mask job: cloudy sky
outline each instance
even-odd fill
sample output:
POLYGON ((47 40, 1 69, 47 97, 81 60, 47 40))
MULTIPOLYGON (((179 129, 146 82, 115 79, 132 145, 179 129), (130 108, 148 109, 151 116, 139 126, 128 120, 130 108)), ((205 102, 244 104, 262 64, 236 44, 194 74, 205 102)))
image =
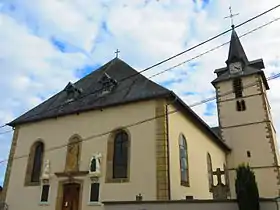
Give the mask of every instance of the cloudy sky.
MULTIPOLYGON (((276 0, 252 0, 248 1, 240 0, 106 0, 0 0, 0 99, 0 125, 8 122, 62 89, 70 81, 74 82, 115 57, 115 49, 121 50, 120 58, 138 70, 142 69, 182 51, 204 40, 230 28, 230 20, 223 18, 229 15, 228 6, 232 5, 234 13, 241 13, 233 20, 238 24, 280 3, 276 0)), ((174 91, 189 104, 196 102, 214 95, 214 90, 210 82, 215 78, 214 69, 223 67, 227 58, 228 45, 151 79, 174 91)), ((266 77, 279 72, 280 20, 241 39, 249 60, 263 58, 266 66, 266 77)), ((149 76, 197 55, 229 40, 231 34, 227 34, 217 39, 156 68, 146 72, 145 76, 149 76)), ((277 130, 280 131, 280 95, 276 93, 280 86, 279 80, 269 81, 270 86, 269 97, 277 130)), ((195 111, 212 126, 217 124, 215 101, 194 107, 195 111)), ((239 35, 247 32, 280 16, 280 8, 237 29, 239 35)), ((0 160, 8 158, 12 132, 5 134, 0 134, 0 160)), ((0 164, 0 185, 2 181, 6 164, 0 164)), ((0 128, 0 133, 10 131, 9 127, 0 128)))

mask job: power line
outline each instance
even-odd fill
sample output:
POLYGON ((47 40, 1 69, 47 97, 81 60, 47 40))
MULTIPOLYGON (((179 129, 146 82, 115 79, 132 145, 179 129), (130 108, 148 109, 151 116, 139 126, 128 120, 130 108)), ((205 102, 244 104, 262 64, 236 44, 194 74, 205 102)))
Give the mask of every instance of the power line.
MULTIPOLYGON (((196 56, 182 62, 169 68, 155 74, 147 78, 149 78, 149 79, 164 73, 182 65, 198 58, 203 56, 204 55, 209 53, 226 45, 231 42, 229 41, 222 44, 204 52, 196 56)), ((240 36, 240 38, 241 38, 254 32, 275 22, 280 20, 280 16, 279 18, 275 18, 274 20, 268 22, 245 33, 240 36)), ((85 95, 70 102, 65 103, 64 106, 71 103, 79 100, 90 95, 94 93, 92 92, 90 93, 85 95)), ((129 85, 111 94, 114 94, 123 90, 130 87, 132 85, 129 85)), ((46 111, 47 112, 56 109, 62 105, 60 105, 58 106, 53 108, 46 111)), ((42 113, 36 113, 36 114, 29 116, 27 119, 38 115, 42 113)), ((113 63, 109 64, 107 68, 112 64, 113 63)), ((5 125, 1 126, 3 127, 7 126, 5 125)), ((100 97, 95 100, 102 98, 100 97)), ((138 72, 137 75, 139 75, 138 72)), ((133 86, 133 83, 132 84, 133 86)))
MULTIPOLYGON (((229 41, 227 42, 226 42, 202 53, 189 59, 182 62, 166 69, 155 74, 147 78, 149 78, 149 79, 164 73, 178 67, 187 63, 200 57, 216 50, 230 43, 230 41, 229 41)), ((274 19, 273 20, 266 23, 249 31, 245 33, 238 37, 241 38, 242 38, 250 34, 267 26, 275 22, 280 20, 280 17, 274 19)))
MULTIPOLYGON (((166 115, 170 115, 175 113, 179 111, 180 110, 175 109, 175 110, 167 112, 166 114, 161 115, 154 117, 148 118, 141 121, 138 121, 134 123, 124 126, 122 127, 128 128, 139 125, 144 123, 149 122, 158 118, 165 117, 166 115)), ((75 143, 77 143, 89 141, 96 138, 112 133, 115 130, 111 130, 98 134, 92 135, 86 138, 84 138, 75 143)), ((195 103, 189 106, 191 108, 208 102, 216 99, 216 96, 214 96, 195 103)), ((68 142, 67 144, 65 144, 47 149, 47 150, 44 151, 47 152, 63 148, 68 146, 68 142)), ((269 81, 270 80, 276 79, 280 77, 280 73, 278 73, 266 79, 269 81)), ((243 89, 245 89, 256 85, 260 83, 258 82, 253 82, 255 83, 251 83, 243 87, 243 89)), ((13 158, 13 160, 18 159, 24 158, 29 156, 29 154, 25 155, 18 156, 13 158)), ((235 91, 231 90, 220 95, 221 96, 225 96, 233 93, 235 91)), ((3 160, 1 160, 0 163, 1 164, 9 160, 7 159, 3 160)))
MULTIPOLYGON (((190 51, 203 45, 231 31, 233 29, 229 29, 219 34, 200 43, 190 48, 172 56, 157 63, 149 67, 138 72, 127 77, 122 78, 119 82, 123 82, 125 80, 129 79, 138 75, 153 68, 171 60, 190 51)), ((239 24, 234 28, 238 28, 262 16, 280 7, 280 4, 279 4, 245 21, 240 24, 239 24)), ((62 105, 64 106, 68 104, 72 103, 90 95, 93 94, 100 92, 103 89, 99 89, 79 97, 75 99, 64 104, 62 105)), ((51 109, 44 111, 44 112, 48 112, 56 109, 61 106, 61 104, 58 106, 54 107, 51 109)), ((38 115, 42 113, 43 112, 40 112, 26 118, 25 120, 38 115)), ((3 127, 7 126, 6 124, 0 127, 0 128, 3 127)), ((134 81, 132 84, 133 85, 134 81)))
POLYGON ((13 130, 7 130, 9 131, 0 132, 0 135, 8 133, 13 132, 13 130))
MULTIPOLYGON (((142 73, 148 70, 164 63, 190 51, 215 39, 233 30, 231 29, 229 29, 211 38, 207 39, 207 40, 200 43, 182 52, 172 56, 171 57, 166 59, 151 66, 139 72, 140 73, 142 73)), ((234 27, 237 28, 238 28, 260 17, 280 7, 280 4, 276 5, 276 6, 249 19, 234 27)))
POLYGON ((1 128, 2 128, 8 125, 5 124, 1 126, 0 127, 1 128))

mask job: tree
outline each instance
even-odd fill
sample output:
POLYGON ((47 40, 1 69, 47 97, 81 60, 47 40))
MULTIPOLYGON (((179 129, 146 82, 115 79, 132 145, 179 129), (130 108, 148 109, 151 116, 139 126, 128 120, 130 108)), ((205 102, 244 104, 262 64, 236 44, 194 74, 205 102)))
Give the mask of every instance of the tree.
POLYGON ((237 198, 237 199, 239 210, 258 210, 260 209, 259 202, 259 194, 257 184, 255 178, 254 172, 250 169, 249 165, 241 164, 236 170, 236 175, 237 177, 235 181, 235 187, 237 198))

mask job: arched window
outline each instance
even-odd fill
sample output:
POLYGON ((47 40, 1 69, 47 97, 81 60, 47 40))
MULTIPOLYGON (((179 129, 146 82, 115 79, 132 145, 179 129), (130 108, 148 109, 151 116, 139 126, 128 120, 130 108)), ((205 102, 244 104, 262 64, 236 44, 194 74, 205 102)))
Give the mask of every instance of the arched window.
POLYGON ((188 153, 187 142, 184 136, 184 135, 181 134, 179 138, 179 147, 180 163, 180 167, 181 181, 181 185, 185 186, 189 186, 189 172, 188 157, 188 153))
POLYGON ((40 141, 37 141, 32 145, 27 166, 27 169, 25 183, 27 185, 35 185, 40 184, 40 179, 43 161, 44 149, 44 143, 40 141))
POLYGON ((128 151, 129 147, 128 143, 129 143, 128 139, 128 135, 125 131, 121 130, 116 133, 114 140, 114 144, 113 161, 113 178, 127 178, 128 176, 128 151))
POLYGON ((212 163, 211 156, 208 152, 207 155, 207 163, 208 179, 209 187, 209 191, 212 192, 212 188, 214 183, 213 182, 213 174, 212 163))

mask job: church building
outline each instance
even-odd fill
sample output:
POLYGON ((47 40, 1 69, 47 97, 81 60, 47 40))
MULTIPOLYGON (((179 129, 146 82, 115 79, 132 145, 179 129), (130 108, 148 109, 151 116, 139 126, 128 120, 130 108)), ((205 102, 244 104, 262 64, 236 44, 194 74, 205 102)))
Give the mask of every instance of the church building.
POLYGON ((26 209, 31 210, 87 210, 95 208, 102 209, 102 202, 110 201, 158 200, 204 199, 226 199, 235 198, 235 168, 242 163, 248 163, 255 173, 260 195, 265 198, 272 198, 278 196, 280 187, 279 155, 276 140, 275 128, 273 124, 266 92, 270 88, 264 73, 264 63, 262 59, 249 61, 233 27, 226 66, 215 70, 217 77, 212 83, 216 91, 219 126, 211 128, 181 99, 173 92, 149 80, 123 61, 115 58, 75 83, 70 82, 58 93, 8 124, 14 129, 14 133, 4 182, 3 197, 10 210, 26 209))

